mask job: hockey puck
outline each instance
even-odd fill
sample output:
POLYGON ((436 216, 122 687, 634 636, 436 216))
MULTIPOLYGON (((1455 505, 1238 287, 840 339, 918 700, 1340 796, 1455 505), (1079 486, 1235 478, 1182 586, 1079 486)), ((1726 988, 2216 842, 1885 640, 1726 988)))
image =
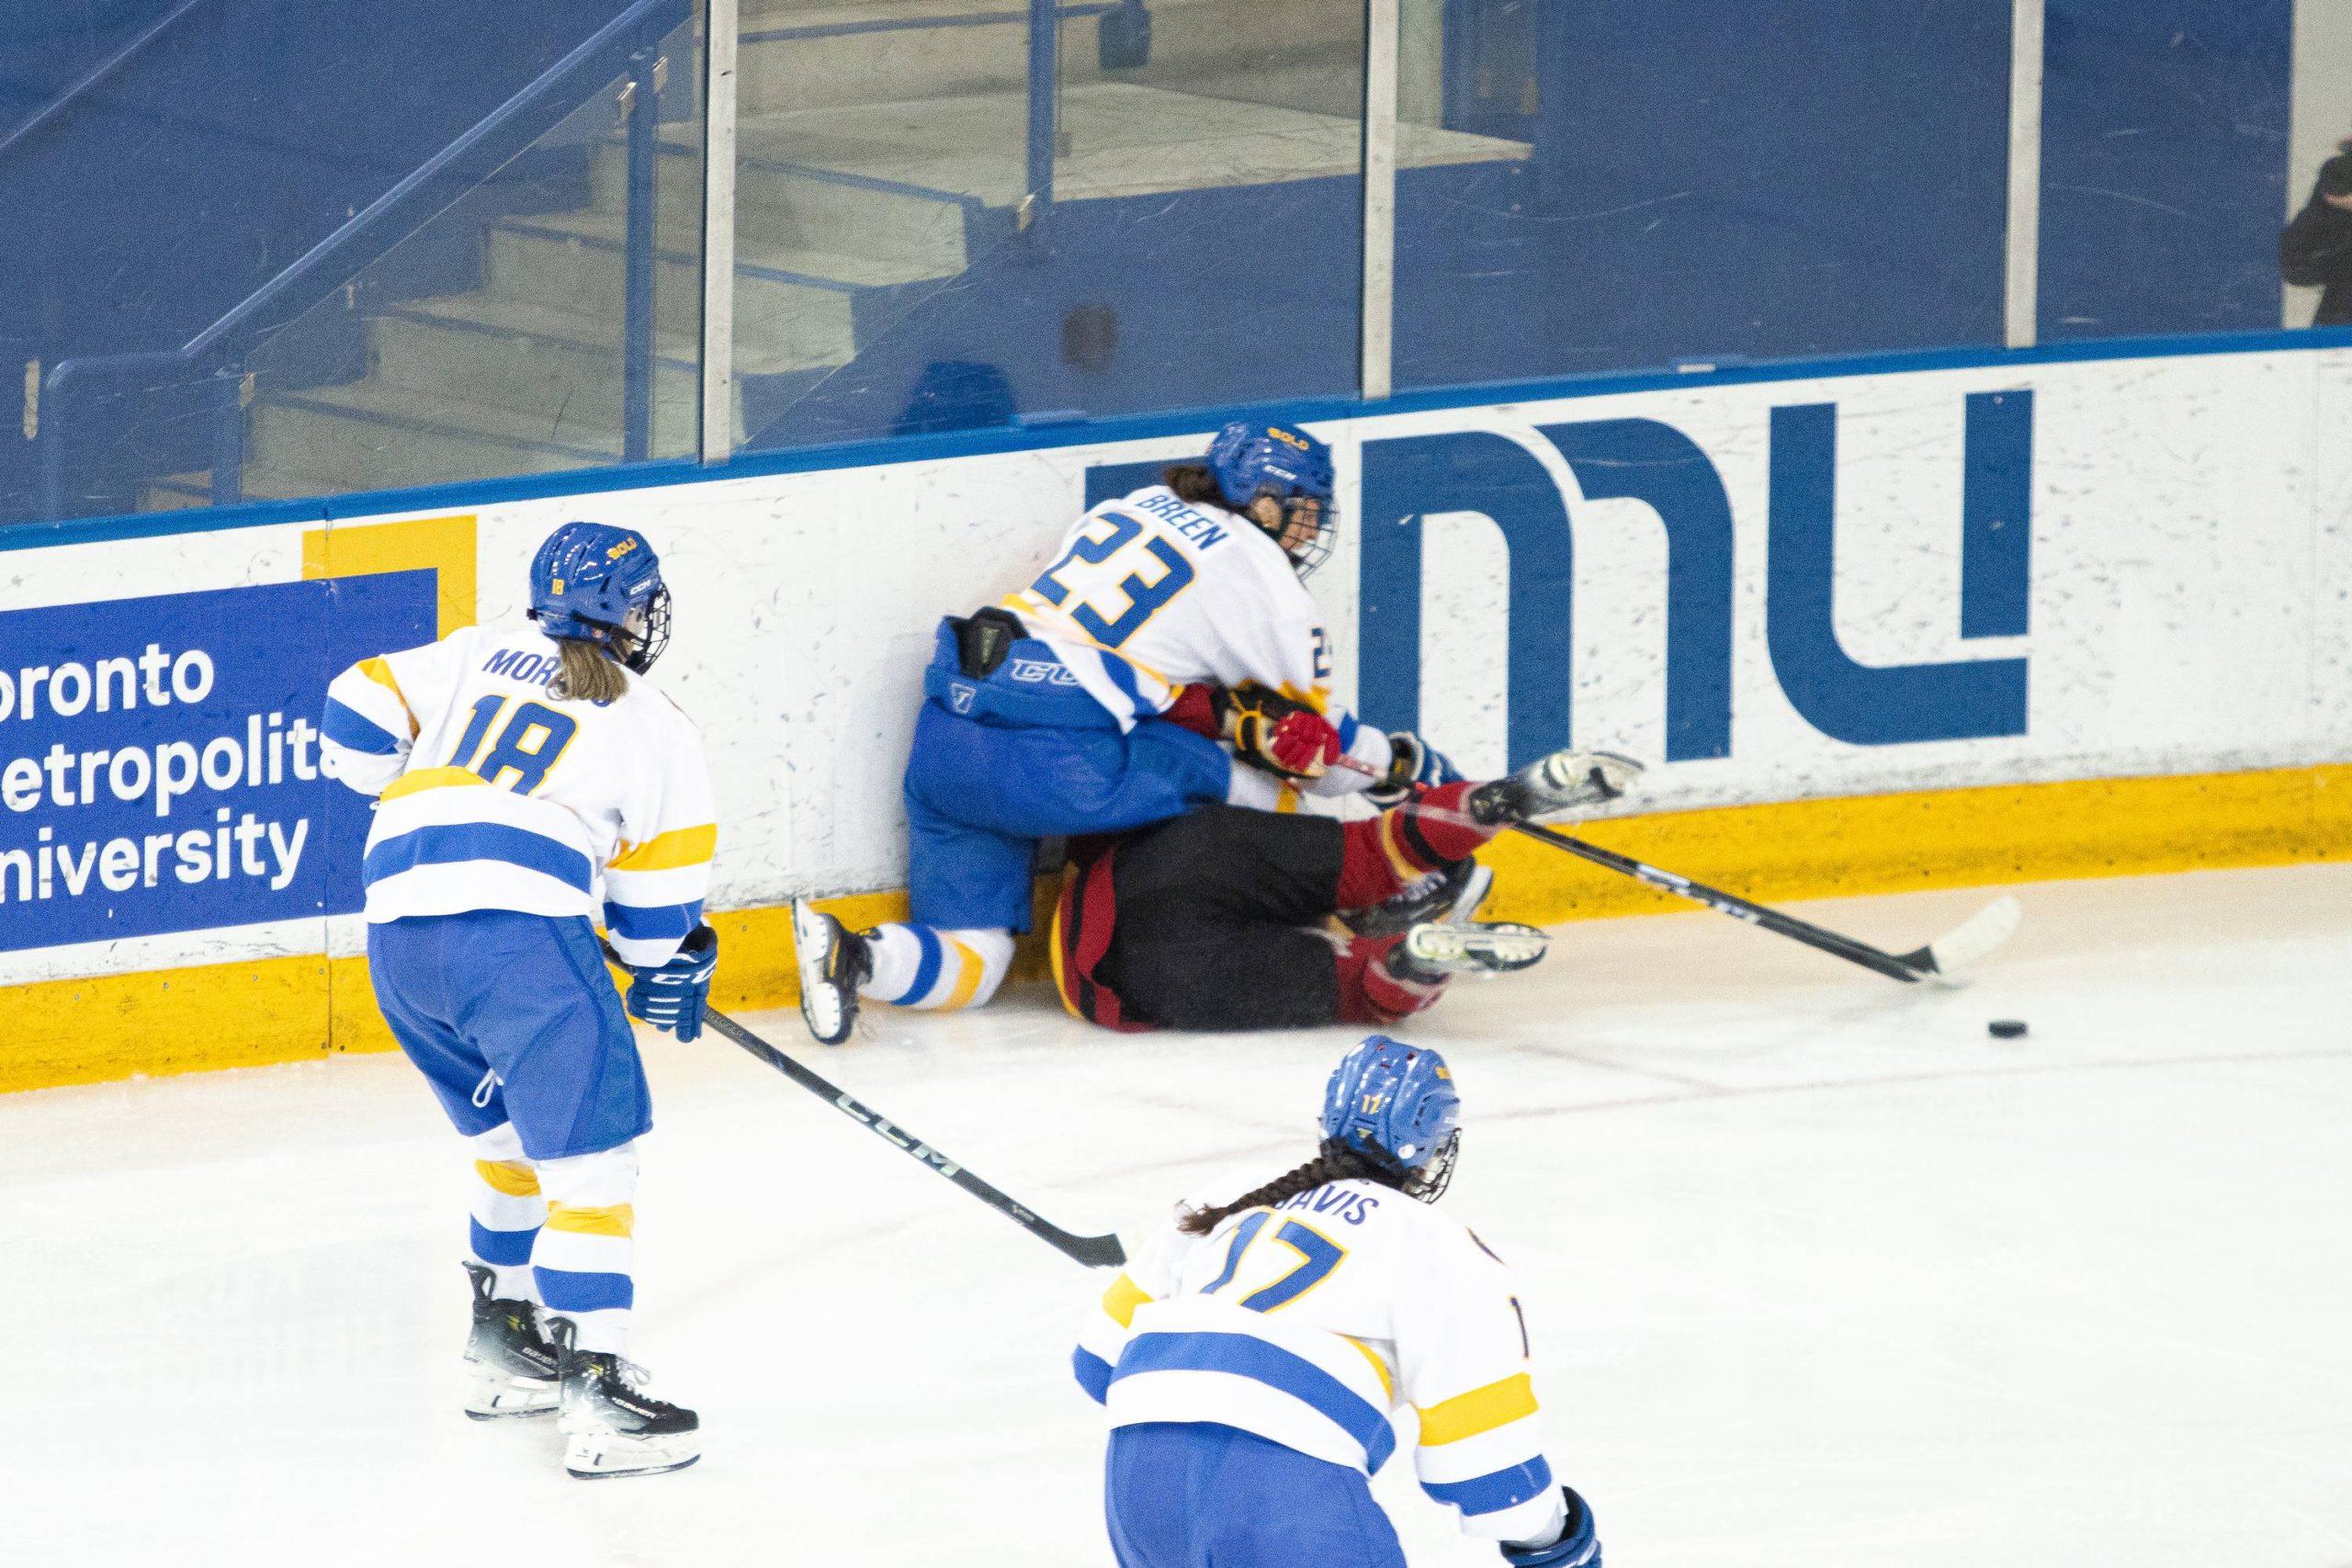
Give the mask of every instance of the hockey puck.
POLYGON ((1997 1038, 2011 1039, 2028 1034, 2028 1024, 2022 1020, 1996 1020, 1989 1022, 1987 1026, 1988 1033, 1997 1038))

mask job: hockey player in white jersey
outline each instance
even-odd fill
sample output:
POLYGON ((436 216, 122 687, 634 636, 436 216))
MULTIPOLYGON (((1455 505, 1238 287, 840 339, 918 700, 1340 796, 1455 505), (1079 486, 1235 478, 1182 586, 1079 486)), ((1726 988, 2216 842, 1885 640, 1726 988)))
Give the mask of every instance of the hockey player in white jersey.
POLYGON ((1415 737, 1364 727, 1331 701, 1329 644, 1302 578, 1328 555, 1336 526, 1329 448, 1295 425, 1238 422, 1222 429, 1203 463, 1169 468, 1162 483, 1101 504, 1077 521, 1054 563, 1001 605, 942 623, 903 787, 910 829, 910 921, 854 934, 806 907, 795 911, 805 1012, 819 1039, 846 1038, 860 994, 910 1008, 961 1008, 986 1002, 1001 980, 1016 933, 1029 929, 1034 850, 1044 837, 1127 831, 1210 803, 1276 807, 1283 784, 1326 795, 1379 786, 1392 802, 1410 786, 1458 776, 1415 737), (1252 767, 1236 768, 1218 740, 1252 767))
POLYGON ((1556 1483, 1544 1455, 1523 1316, 1505 1267, 1466 1227, 1429 1208, 1444 1192, 1458 1150, 1458 1096, 1439 1054, 1374 1034, 1351 1050, 1329 1080, 1318 1157, 1249 1192, 1182 1210, 1090 1314, 1072 1361, 1079 1382, 1108 1409, 1105 1517, 1120 1568, 1295 1568, 1306 1564, 1405 1568, 1396 1535, 1367 1485, 1396 1448, 1391 1407, 1417 1407, 1416 1473, 1429 1496, 1458 1510, 1464 1532, 1495 1541, 1513 1568, 1601 1568, 1591 1511, 1574 1489, 1556 1483))
POLYGON ((469 1271, 474 1292, 468 1414, 481 1419, 559 1413, 570 1473, 585 1478, 681 1469, 699 1457, 696 1414, 642 1393, 643 1372, 624 1358, 631 1305, 636 1139, 651 1128, 650 1100, 634 1039, 591 923, 601 917, 633 976, 626 1010, 686 1041, 698 1035, 718 944, 701 915, 717 829, 701 738, 684 716, 644 677, 667 642, 670 603, 651 546, 634 531, 575 521, 550 535, 530 569, 532 626, 463 628, 436 643, 362 660, 332 682, 322 727, 324 771, 377 801, 363 864, 371 977, 385 1019, 475 1156, 469 1271))

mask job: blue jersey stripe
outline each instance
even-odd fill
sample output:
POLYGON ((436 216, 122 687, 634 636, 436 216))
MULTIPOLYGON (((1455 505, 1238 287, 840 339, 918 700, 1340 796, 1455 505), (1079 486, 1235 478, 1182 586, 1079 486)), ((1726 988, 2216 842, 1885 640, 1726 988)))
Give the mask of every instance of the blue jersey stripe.
POLYGON ((483 860, 502 862, 535 871, 588 893, 594 881, 589 857, 575 849, 531 831, 502 824, 472 823, 424 827, 390 838, 368 850, 363 862, 362 885, 369 885, 421 865, 483 860))
POLYGON ((630 1275, 618 1273, 573 1271, 537 1266, 533 1269, 545 1305, 556 1314, 633 1307, 633 1280, 630 1275))
POLYGON ((1465 1516, 1500 1511, 1547 1493, 1554 1483, 1547 1461, 1540 1455, 1527 1462, 1465 1481, 1454 1483, 1423 1483, 1423 1489, 1438 1502, 1457 1506, 1465 1516))
POLYGON ((1099 1404, 1103 1402, 1113 1375, 1113 1370, 1108 1362, 1082 1348, 1073 1350, 1072 1362, 1074 1374, 1088 1395, 1099 1404))
POLYGON ((1137 716, 1152 716, 1157 710, 1142 695, 1132 669, 1125 660, 1114 654, 1104 653, 1098 656, 1098 662, 1112 682, 1127 701, 1132 711, 1137 716))
POLYGON ((351 707, 330 696, 326 702, 321 731, 325 739, 349 750, 375 755, 394 755, 400 751, 400 743, 395 737, 351 707))
POLYGON ((495 1231, 483 1226, 479 1220, 470 1220, 471 1246, 475 1255, 481 1262, 504 1267, 518 1267, 529 1263, 534 1241, 537 1234, 537 1227, 514 1231, 495 1231))
POLYGON ((702 923, 703 901, 697 900, 684 904, 656 906, 632 906, 607 900, 604 907, 607 931, 619 938, 634 941, 653 941, 686 937, 702 923))
POLYGON ((1140 1335, 1131 1340, 1111 1378, 1113 1382, 1140 1373, 1170 1371, 1217 1372, 1247 1377, 1290 1395, 1327 1416, 1364 1447, 1368 1470, 1376 1472, 1393 1453, 1396 1438, 1385 1414, 1315 1364, 1268 1342, 1246 1335, 1207 1332, 1169 1332, 1140 1335))
POLYGON ((944 945, 930 927, 917 924, 907 927, 916 935, 921 953, 917 971, 907 991, 899 997, 889 999, 893 1005, 904 1006, 917 1003, 932 990, 944 963, 944 945))
POLYGON ((1351 713, 1341 710, 1335 728, 1342 750, 1351 750, 1362 725, 1351 713))

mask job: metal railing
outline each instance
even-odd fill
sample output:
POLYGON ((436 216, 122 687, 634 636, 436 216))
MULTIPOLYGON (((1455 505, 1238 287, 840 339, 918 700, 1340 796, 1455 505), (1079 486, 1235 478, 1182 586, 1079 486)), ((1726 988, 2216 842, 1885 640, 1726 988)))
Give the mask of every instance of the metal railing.
POLYGON ((0 134, 0 155, 63 115, 69 107, 176 26, 179 21, 212 0, 184 0, 83 75, 60 95, 22 121, 0 134))
POLYGON ((227 506, 242 501, 247 356, 267 336, 348 282, 542 137, 620 73, 628 77, 623 350, 623 460, 642 460, 650 450, 654 272, 655 66, 659 41, 691 17, 690 0, 638 0, 516 94, 176 350, 68 357, 50 368, 41 385, 39 434, 40 516, 63 518, 73 469, 71 410, 83 390, 163 374, 206 385, 212 403, 210 503, 227 506))

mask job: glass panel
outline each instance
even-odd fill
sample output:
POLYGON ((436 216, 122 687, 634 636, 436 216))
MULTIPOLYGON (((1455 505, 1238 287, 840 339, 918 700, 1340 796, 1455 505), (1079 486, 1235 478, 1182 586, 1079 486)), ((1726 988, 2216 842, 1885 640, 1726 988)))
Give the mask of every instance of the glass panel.
MULTIPOLYGON (((2046 8, 2038 310, 2041 341, 2276 328, 2280 319, 2278 229, 2286 203, 2292 9, 2287 0, 2050 0, 2046 8)), ((2341 98, 2326 107, 2342 116, 2341 98)))
POLYGON ((0 221, 33 240, 26 299, 1 304, 0 336, 28 336, 26 434, 0 462, 0 517, 89 515, 253 499, 305 497, 583 468, 695 449, 699 346, 699 0, 559 0, 503 22, 457 0, 397 0, 364 9, 197 0, 12 145, 0 130, 0 221))
POLYGON ((2352 0, 2299 0, 2293 23, 2290 136, 2284 197, 2290 226, 2282 237, 2279 259, 2284 280, 2283 324, 2289 327, 2352 324, 2352 0))
POLYGON ((1858 6, 1846 0, 1792 0, 1767 8, 1734 0, 1665 6, 1636 0, 1540 6, 1533 0, 1402 0, 1394 366, 1397 388, 2001 341, 2010 6, 2003 0, 1950 6, 1858 6))
POLYGON ((761 448, 1011 423, 1023 418, 1104 415, 1354 390, 1360 287, 1362 0, 1069 0, 1059 6, 1013 0, 743 0, 735 361, 740 440, 761 448))

